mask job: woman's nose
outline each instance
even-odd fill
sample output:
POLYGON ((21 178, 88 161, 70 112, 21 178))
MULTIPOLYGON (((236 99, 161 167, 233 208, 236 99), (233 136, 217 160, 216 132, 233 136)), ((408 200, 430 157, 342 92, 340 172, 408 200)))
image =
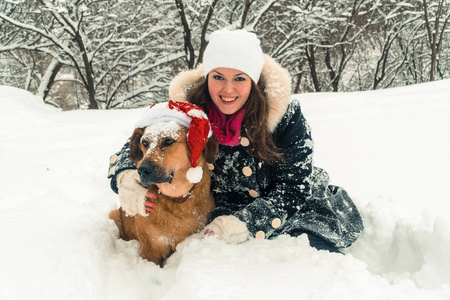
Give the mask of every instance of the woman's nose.
POLYGON ((228 80, 225 83, 223 90, 226 92, 230 92, 234 91, 234 85, 232 81, 228 80))

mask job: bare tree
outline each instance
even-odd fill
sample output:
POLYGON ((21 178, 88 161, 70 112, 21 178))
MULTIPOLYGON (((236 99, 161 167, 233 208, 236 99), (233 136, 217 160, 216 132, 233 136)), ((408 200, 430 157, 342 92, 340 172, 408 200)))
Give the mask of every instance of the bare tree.
POLYGON ((424 24, 426 29, 428 41, 429 46, 431 51, 431 58, 430 75, 429 80, 434 82, 435 78, 436 69, 438 64, 438 58, 441 51, 443 41, 444 33, 447 27, 450 17, 450 12, 449 5, 448 1, 444 0, 422 0, 422 7, 424 15, 424 24))
MULTIPOLYGON (((409 1, 398 1, 395 6, 390 2, 391 5, 385 5, 389 2, 384 3, 379 7, 378 12, 382 18, 379 26, 370 32, 376 37, 380 51, 379 58, 377 59, 376 66, 373 73, 372 83, 372 89, 377 89, 382 82, 385 82, 384 87, 390 86, 407 61, 408 55, 408 51, 398 51, 394 53, 398 47, 399 38, 408 34, 406 31, 413 23, 420 19, 419 15, 410 13, 409 1)), ((407 49, 411 48, 409 44, 402 44, 407 49)), ((414 36, 411 36, 408 41, 412 40, 414 36)))
POLYGON ((450 3, 446 0, 269 0, 265 1, 245 0, 140 0, 118 1, 96 0, 25 0, 21 1, 0 2, 0 84, 8 84, 27 89, 43 97, 47 102, 68 100, 74 92, 81 96, 76 108, 110 108, 134 106, 166 99, 169 81, 180 71, 194 68, 201 62, 211 32, 223 28, 233 29, 240 28, 255 32, 260 39, 262 48, 292 74, 294 92, 329 91, 348 91, 383 88, 450 77, 450 49, 448 24, 450 16, 450 3))
MULTIPOLYGON (((154 87, 157 91, 164 88, 160 76, 150 76, 157 79, 153 83, 142 79, 154 70, 175 60, 179 59, 179 55, 166 54, 163 46, 168 44, 164 40, 172 28, 171 24, 160 24, 152 30, 151 26, 153 21, 145 22, 145 18, 153 18, 147 12, 152 10, 147 1, 142 0, 114 3, 105 0, 91 1, 83 0, 75 1, 53 2, 40 0, 33 3, 26 15, 37 14, 39 18, 25 18, 21 15, 9 16, 4 13, 0 13, 0 19, 28 35, 27 39, 16 39, 8 46, 10 50, 24 49, 38 53, 43 53, 51 57, 62 65, 74 68, 77 72, 77 77, 72 79, 77 85, 80 81, 88 95, 89 108, 96 109, 101 105, 106 108, 114 106, 114 102, 118 99, 122 102, 148 92, 154 87), (137 84, 139 92, 126 93, 130 84, 137 84), (155 53, 161 56, 156 58, 155 53)), ((55 73, 41 77, 51 81, 46 84, 41 82, 39 90, 44 91, 49 89, 56 77, 55 73)), ((50 60, 47 64, 54 73, 62 69, 59 66, 50 60)), ((23 2, 23 8, 31 2, 23 2)), ((43 97, 49 93, 42 93, 43 97)), ((16 4, 16 9, 21 4, 16 4)))

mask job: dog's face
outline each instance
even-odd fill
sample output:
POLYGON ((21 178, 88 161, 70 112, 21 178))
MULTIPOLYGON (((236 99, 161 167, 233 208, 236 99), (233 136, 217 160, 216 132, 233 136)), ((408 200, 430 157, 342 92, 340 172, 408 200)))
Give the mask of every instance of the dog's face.
POLYGON ((142 184, 146 186, 156 184, 168 183, 170 184, 175 180, 184 176, 190 167, 189 154, 189 150, 187 145, 186 136, 188 129, 174 122, 161 123, 153 124, 145 128, 136 128, 131 138, 130 155, 131 159, 136 163, 142 184))

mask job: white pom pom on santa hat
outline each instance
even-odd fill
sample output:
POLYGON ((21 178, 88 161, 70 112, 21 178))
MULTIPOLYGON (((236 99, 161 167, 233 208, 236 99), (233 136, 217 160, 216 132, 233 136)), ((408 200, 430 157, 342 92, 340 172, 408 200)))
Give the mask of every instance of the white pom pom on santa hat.
POLYGON ((187 171, 186 178, 192 183, 198 183, 202 178, 203 172, 202 168, 197 166, 198 160, 208 139, 212 134, 210 128, 210 124, 206 114, 199 106, 186 102, 180 102, 171 100, 168 102, 153 104, 148 110, 147 109, 135 125, 136 128, 142 128, 158 122, 165 122, 174 121, 183 126, 189 129, 187 136, 187 142, 190 152, 190 158, 191 168, 187 171))
POLYGON ((203 169, 200 167, 198 166, 194 168, 192 167, 187 171, 186 176, 189 182, 193 183, 197 183, 201 181, 203 173, 203 169))

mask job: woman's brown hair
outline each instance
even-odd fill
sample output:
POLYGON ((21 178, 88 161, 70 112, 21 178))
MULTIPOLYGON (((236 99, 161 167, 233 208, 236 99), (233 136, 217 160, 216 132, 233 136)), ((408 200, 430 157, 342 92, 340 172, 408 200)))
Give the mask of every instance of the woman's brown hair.
MULTIPOLYGON (((252 81, 251 91, 245 105, 246 111, 242 126, 245 130, 245 134, 251 143, 247 149, 249 153, 258 157, 268 163, 273 165, 281 161, 282 155, 279 148, 277 148, 273 140, 272 135, 269 131, 268 126, 268 118, 270 107, 267 99, 260 87, 252 81)), ((187 95, 188 101, 204 108, 208 102, 212 102, 208 88, 208 78, 202 78, 198 83, 188 90, 187 95)))

